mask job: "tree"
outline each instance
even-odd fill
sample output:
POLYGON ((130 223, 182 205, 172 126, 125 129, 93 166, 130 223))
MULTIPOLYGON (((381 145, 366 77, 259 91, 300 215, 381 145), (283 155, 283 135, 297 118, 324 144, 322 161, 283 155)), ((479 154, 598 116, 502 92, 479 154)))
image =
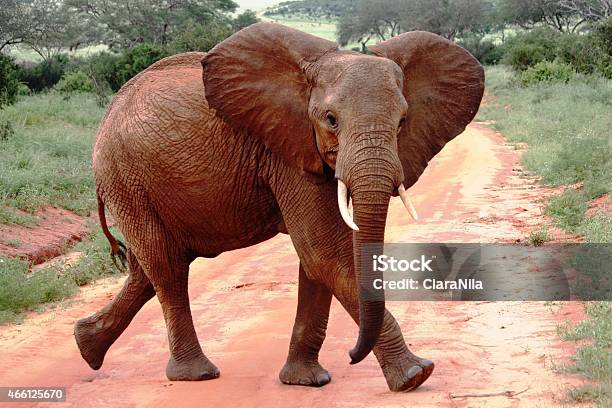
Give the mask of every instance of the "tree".
POLYGON ((580 17, 578 3, 582 4, 585 13, 587 9, 586 4, 593 5, 596 3, 609 3, 611 0, 578 0, 574 1, 558 0, 504 0, 499 3, 499 10, 505 23, 514 24, 526 29, 529 29, 540 23, 550 26, 562 32, 573 32, 583 23, 588 20, 580 17))
POLYGON ((593 21, 606 20, 612 16, 612 0, 561 0, 559 2, 560 8, 571 14, 580 16, 583 21, 593 21))
POLYGON ((403 30, 420 30, 432 32, 451 40, 458 36, 468 33, 481 31, 485 29, 487 21, 486 16, 486 11, 491 7, 490 3, 483 0, 414 0, 408 2, 403 12, 402 23, 403 30))
POLYGON ((57 0, 31 0, 27 2, 25 12, 29 22, 27 29, 23 36, 22 40, 42 57, 47 62, 56 57, 62 50, 67 48, 75 50, 82 44, 91 42, 95 37, 95 27, 80 19, 64 2, 57 0))
POLYGON ((338 41, 344 46, 352 41, 360 42, 364 51, 367 42, 373 39, 382 41, 406 31, 413 30, 421 30, 433 32, 451 40, 460 35, 470 32, 482 31, 491 19, 484 18, 492 5, 486 0, 360 0, 353 11, 340 19, 337 33, 338 41))
POLYGON ((0 0, 0 52, 7 46, 23 42, 23 38, 28 29, 29 22, 27 18, 26 8, 24 2, 17 0, 0 0))
POLYGON ((268 17, 294 15, 304 15, 310 18, 317 19, 324 18, 333 19, 345 16, 353 11, 355 2, 352 0, 302 0, 300 1, 287 1, 281 2, 277 5, 269 8, 263 15, 268 17))
POLYGON ((110 45, 130 46, 136 43, 151 43, 164 45, 169 42, 171 38, 186 21, 192 20, 200 24, 222 21, 229 25, 232 21, 226 14, 235 11, 238 5, 231 0, 143 0, 136 1, 129 0, 66 0, 66 4, 92 24, 100 25, 106 28, 108 33, 105 42, 110 45))
POLYGON ((243 13, 239 15, 234 19, 232 23, 235 30, 237 31, 256 23, 260 21, 255 12, 247 8, 243 13))
POLYGON ((205 25, 198 23, 193 20, 188 20, 172 38, 167 47, 172 53, 177 53, 193 51, 208 51, 217 44, 233 34, 234 30, 229 25, 217 22, 212 22, 205 25))
POLYGON ((366 45, 370 40, 375 39, 379 41, 383 41, 401 32, 401 19, 403 8, 406 4, 406 0, 363 0, 358 2, 352 12, 342 17, 339 22, 337 29, 337 38, 340 45, 344 46, 353 41, 359 42, 364 53, 366 49, 366 45))

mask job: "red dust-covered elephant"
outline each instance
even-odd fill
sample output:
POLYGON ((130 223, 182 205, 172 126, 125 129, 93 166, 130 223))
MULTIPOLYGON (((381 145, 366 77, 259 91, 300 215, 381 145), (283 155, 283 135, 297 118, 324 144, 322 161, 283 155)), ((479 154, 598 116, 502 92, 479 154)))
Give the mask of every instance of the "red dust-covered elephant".
POLYGON ((170 380, 204 380, 219 377, 219 370, 203 353, 194 330, 188 297, 188 266, 197 257, 213 258, 223 252, 256 244, 281 233, 289 234, 300 260, 297 314, 286 363, 279 374, 282 383, 318 386, 328 383, 332 377, 317 361, 325 334, 332 295, 336 297, 360 327, 356 346, 348 353, 355 364, 373 350, 391 390, 404 391, 416 388, 432 374, 434 363, 410 353, 395 318, 386 310, 384 300, 367 298, 363 292, 377 276, 361 274, 360 251, 365 243, 382 245, 390 196, 400 195, 410 212, 414 213, 405 189, 415 183, 431 159, 474 118, 483 94, 484 78, 482 66, 466 50, 432 33, 408 32, 371 47, 369 55, 339 49, 335 43, 272 23, 257 23, 233 35, 207 53, 185 53, 160 60, 131 80, 117 93, 97 133, 93 162, 102 225, 115 255, 126 255, 130 273, 121 292, 102 310, 76 323, 75 336, 83 357, 93 369, 100 369, 106 352, 142 306, 156 294, 163 310, 169 338, 170 358, 165 372, 170 380), (127 251, 109 232, 103 215, 106 206, 127 240, 127 251), (346 208, 352 199, 353 215, 346 208))

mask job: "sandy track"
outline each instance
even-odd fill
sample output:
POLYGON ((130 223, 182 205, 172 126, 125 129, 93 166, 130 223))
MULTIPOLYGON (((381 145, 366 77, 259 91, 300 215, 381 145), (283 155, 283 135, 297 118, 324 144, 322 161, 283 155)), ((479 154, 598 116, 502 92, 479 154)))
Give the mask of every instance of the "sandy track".
MULTIPOLYGON (((347 352, 356 340, 357 328, 337 302, 333 302, 328 332, 319 360, 333 376, 331 384, 319 389, 282 385, 276 378, 286 356, 297 299, 297 259, 288 236, 279 236, 257 246, 222 255, 212 260, 197 259, 191 266, 190 295, 196 328, 204 350, 221 371, 220 379, 197 383, 167 382, 164 371, 168 356, 166 332, 159 304, 155 299, 147 304, 107 355, 104 366, 96 373, 81 359, 72 335, 74 321, 103 307, 121 287, 123 278, 113 278, 83 290, 71 303, 46 313, 29 317, 23 325, 0 327, 0 386, 67 386, 68 403, 49 406, 134 406, 138 407, 241 406, 357 406, 540 407, 563 406, 565 389, 582 381, 576 377, 560 374, 554 369, 568 360, 573 351, 570 345, 559 342, 555 330, 558 322, 582 316, 578 302, 552 307, 540 302, 388 302, 388 308, 394 313, 413 352, 436 362, 434 374, 421 388, 408 394, 390 393, 376 361, 371 355, 358 365, 349 367, 347 352), (506 396, 451 398, 450 394, 475 394, 526 390, 512 399, 506 396)), ((543 222, 539 199, 548 192, 522 176, 518 163, 518 153, 493 132, 480 125, 472 125, 440 153, 411 191, 421 221, 411 222, 397 199, 392 200, 388 225, 387 242, 512 241, 525 238, 527 232, 543 222)))

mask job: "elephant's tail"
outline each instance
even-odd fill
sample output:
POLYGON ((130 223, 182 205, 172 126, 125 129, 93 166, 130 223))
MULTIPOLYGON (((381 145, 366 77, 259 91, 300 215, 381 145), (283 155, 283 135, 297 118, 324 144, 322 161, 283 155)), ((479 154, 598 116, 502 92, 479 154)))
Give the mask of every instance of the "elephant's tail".
POLYGON ((127 262, 126 247, 124 243, 114 237, 108 228, 105 213, 105 206, 99 194, 97 194, 98 212, 100 222, 102 230, 109 242, 111 247, 111 257, 114 264, 120 271, 126 271, 127 267, 127 262))

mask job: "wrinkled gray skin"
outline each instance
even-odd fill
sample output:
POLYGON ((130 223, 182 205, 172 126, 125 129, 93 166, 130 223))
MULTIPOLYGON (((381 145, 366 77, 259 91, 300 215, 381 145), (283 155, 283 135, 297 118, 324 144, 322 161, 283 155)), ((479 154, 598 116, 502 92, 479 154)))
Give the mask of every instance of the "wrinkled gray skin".
MULTIPOLYGON (((361 246, 365 243, 383 244, 388 203, 402 182, 407 187, 414 183, 430 159, 473 118, 482 94, 482 69, 467 52, 431 34, 415 33, 382 44, 373 50, 378 56, 336 51, 335 44, 275 24, 263 23, 249 27, 223 42, 208 54, 181 54, 156 63, 125 85, 115 98, 100 127, 94 151, 93 164, 101 211, 107 206, 128 242, 129 277, 119 295, 101 311, 77 323, 74 332, 83 357, 95 370, 101 367, 105 354, 139 309, 156 294, 161 304, 168 331, 171 356, 165 372, 170 380, 201 380, 219 377, 219 371, 203 353, 193 326, 187 291, 189 263, 198 256, 215 257, 220 253, 262 242, 279 233, 289 233, 300 260, 298 306, 287 362, 279 374, 283 383, 319 386, 330 382, 330 375, 318 362, 318 353, 324 339, 332 294, 359 325, 359 337, 350 357, 355 364, 373 350, 392 391, 412 390, 428 378, 434 364, 409 352, 397 323, 381 301, 365 300, 359 287, 361 246), (358 232, 352 232, 343 221, 337 206, 337 178, 349 186, 358 232)), ((116 241, 109 235, 114 253, 119 251, 116 241)))

